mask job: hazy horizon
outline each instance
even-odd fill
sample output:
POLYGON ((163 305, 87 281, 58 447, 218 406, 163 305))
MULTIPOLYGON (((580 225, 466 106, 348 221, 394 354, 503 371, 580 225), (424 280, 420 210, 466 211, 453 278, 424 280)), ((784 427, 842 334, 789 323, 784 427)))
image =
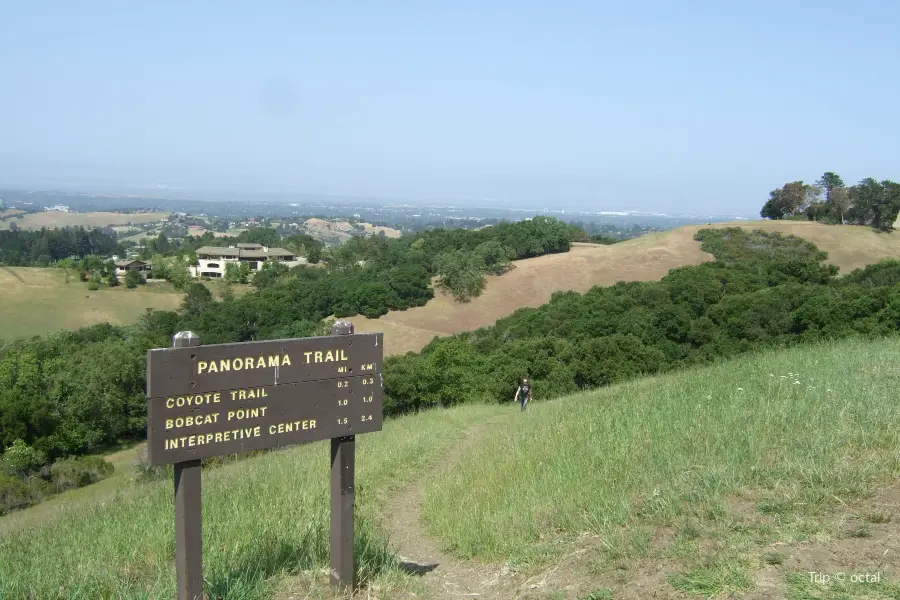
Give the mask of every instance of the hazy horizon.
POLYGON ((740 215, 757 214, 770 190, 792 180, 814 181, 825 171, 837 171, 849 185, 864 177, 898 179, 900 128, 891 105, 900 88, 889 67, 900 53, 900 41, 894 32, 900 6, 877 2, 682 3, 675 7, 661 2, 633 3, 626 7, 574 1, 551 7, 529 2, 481 4, 465 2, 429 7, 399 2, 349 8, 270 2, 251 7, 200 2, 152 4, 36 2, 0 8, 0 181, 10 185, 48 181, 132 188, 160 185, 242 193, 307 193, 496 205, 740 215))

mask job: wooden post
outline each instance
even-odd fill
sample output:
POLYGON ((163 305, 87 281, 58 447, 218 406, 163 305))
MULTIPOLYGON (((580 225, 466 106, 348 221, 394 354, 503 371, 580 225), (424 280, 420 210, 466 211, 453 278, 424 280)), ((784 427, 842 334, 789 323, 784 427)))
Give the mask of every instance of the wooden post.
MULTIPOLYGON (((331 507, 330 530, 331 586, 340 591, 353 591, 356 587, 354 520, 355 490, 355 435, 331 439, 331 507)), ((354 331, 353 323, 339 319, 332 327, 332 335, 352 335, 354 331)))
MULTIPOLYGON (((203 600, 202 548, 201 479, 201 459, 174 463, 174 477, 176 524, 176 546, 177 600, 203 600)), ((173 345, 178 348, 200 346, 200 338, 190 331, 183 331, 173 335, 173 345)))

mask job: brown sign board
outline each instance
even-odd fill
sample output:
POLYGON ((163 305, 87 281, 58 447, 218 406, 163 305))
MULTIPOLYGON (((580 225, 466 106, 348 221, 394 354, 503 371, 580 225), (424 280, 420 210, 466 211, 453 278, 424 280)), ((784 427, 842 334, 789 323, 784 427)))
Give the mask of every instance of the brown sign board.
POLYGON ((278 340, 158 349, 149 350, 147 364, 147 397, 154 398, 306 382, 332 378, 381 373, 383 358, 383 332, 278 340))
POLYGON ((149 400, 148 425, 149 461, 151 465, 168 464, 259 449, 266 449, 378 431, 382 429, 383 411, 381 374, 375 374, 286 384, 156 397, 149 400))
POLYGON ((342 335, 202 346, 186 346, 148 351, 147 374, 149 463, 153 465, 180 463, 209 457, 337 438, 381 430, 383 418, 382 391, 383 333, 342 335))
POLYGON ((381 431, 383 410, 382 387, 383 333, 354 334, 352 323, 339 320, 332 328, 332 336, 201 346, 194 332, 182 331, 173 336, 174 348, 149 350, 147 358, 148 431, 149 464, 174 464, 175 510, 175 556, 178 600, 200 600, 203 596, 202 553, 201 458, 331 439, 331 585, 341 589, 356 588, 354 550, 355 434, 381 431))

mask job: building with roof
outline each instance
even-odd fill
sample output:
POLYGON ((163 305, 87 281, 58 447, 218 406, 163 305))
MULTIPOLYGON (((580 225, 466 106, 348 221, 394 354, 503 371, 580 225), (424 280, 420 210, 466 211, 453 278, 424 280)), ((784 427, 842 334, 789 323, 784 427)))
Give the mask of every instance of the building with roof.
POLYGON ((130 259, 125 259, 121 260, 116 260, 114 263, 117 277, 124 277, 128 270, 133 270, 141 272, 150 272, 152 268, 152 261, 149 260, 145 261, 130 259))
POLYGON ((252 274, 259 271, 267 261, 275 261, 283 263, 288 267, 292 267, 306 263, 306 258, 297 256, 294 252, 282 248, 268 247, 253 243, 239 243, 233 246, 225 247, 204 246, 195 251, 199 263, 189 268, 193 277, 203 277, 220 278, 224 277, 227 264, 236 264, 247 263, 252 274))

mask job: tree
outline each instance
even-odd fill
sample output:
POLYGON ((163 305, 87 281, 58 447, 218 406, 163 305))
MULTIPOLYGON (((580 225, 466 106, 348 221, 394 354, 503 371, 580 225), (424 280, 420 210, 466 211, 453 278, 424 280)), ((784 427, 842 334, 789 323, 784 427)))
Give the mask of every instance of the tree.
POLYGON ((169 271, 168 281, 170 281, 177 290, 184 290, 191 280, 188 264, 181 256, 176 256, 172 262, 169 271))
POLYGON ((826 172, 816 183, 824 190, 825 196, 825 201, 830 204, 833 200, 832 195, 835 190, 842 189, 845 187, 844 183, 840 176, 832 172, 826 172))
POLYGON ((848 207, 848 201, 849 197, 842 179, 836 173, 830 172, 826 172, 816 183, 824 192, 824 205, 816 216, 814 220, 825 221, 837 221, 839 218, 843 225, 844 219, 844 214, 848 207))
POLYGON ((803 212, 812 217, 820 212, 822 208, 823 187, 815 184, 804 186, 803 192, 804 196, 802 208, 803 212))
POLYGON ((188 285, 186 293, 181 306, 185 317, 191 318, 199 316, 214 300, 210 291, 206 286, 201 283, 192 282, 188 285))
POLYGON ((127 270, 125 277, 125 284, 127 288, 132 289, 138 286, 138 285, 146 283, 144 278, 141 273, 136 270, 127 270))
POLYGON ((498 275, 504 273, 509 267, 515 255, 515 251, 511 248, 502 244, 497 240, 489 240, 478 245, 473 251, 477 259, 484 263, 484 267, 487 273, 498 275))
POLYGON ((828 201, 837 216, 838 214, 839 216, 841 224, 845 224, 845 215, 852 206, 850 192, 846 187, 840 187, 830 190, 830 198, 828 201))
POLYGON ((450 292, 457 301, 468 302, 471 298, 479 296, 484 288, 485 282, 484 273, 485 267, 483 259, 474 253, 461 250, 456 250, 436 256, 435 261, 439 279, 439 285, 450 292))
POLYGON ((260 289, 271 285, 277 282, 279 278, 288 273, 289 269, 284 263, 273 261, 268 261, 263 263, 263 267, 254 274, 252 278, 251 283, 255 288, 260 289))
POLYGON ((860 225, 867 225, 882 231, 891 231, 900 209, 900 184, 887 180, 880 182, 870 177, 862 180, 849 190, 852 206, 848 215, 851 222, 860 225))
POLYGON ((251 273, 250 268, 248 263, 244 261, 240 261, 239 263, 230 262, 226 264, 225 270, 224 281, 231 283, 247 283, 247 280, 251 273))

